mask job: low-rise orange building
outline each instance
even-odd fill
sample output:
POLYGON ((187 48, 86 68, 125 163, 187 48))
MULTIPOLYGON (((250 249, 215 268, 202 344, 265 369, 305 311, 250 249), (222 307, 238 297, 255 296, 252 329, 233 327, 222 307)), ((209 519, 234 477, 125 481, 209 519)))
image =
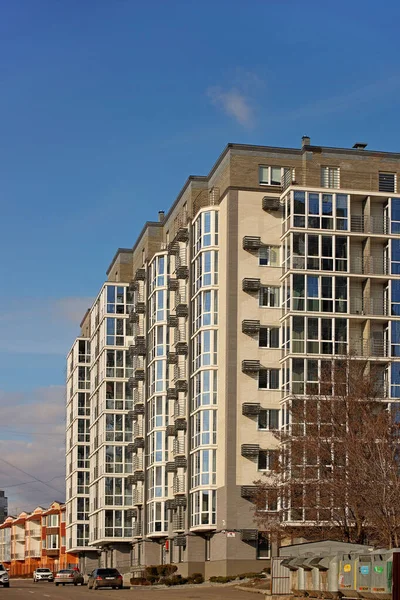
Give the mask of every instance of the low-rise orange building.
POLYGON ((32 513, 22 512, 16 517, 8 517, 0 526, 0 560, 10 571, 11 576, 31 577, 35 569, 39 567, 46 567, 55 572, 63 568, 75 567, 79 561, 77 554, 66 553, 66 526, 65 519, 66 509, 65 504, 58 502, 53 502, 48 509, 37 507, 32 513))

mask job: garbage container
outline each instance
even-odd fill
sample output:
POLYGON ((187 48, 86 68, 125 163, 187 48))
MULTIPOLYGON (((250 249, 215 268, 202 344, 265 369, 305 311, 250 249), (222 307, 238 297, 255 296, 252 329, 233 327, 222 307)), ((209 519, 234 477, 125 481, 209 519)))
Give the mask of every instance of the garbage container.
POLYGON ((339 568, 339 590, 344 596, 352 598, 359 598, 356 590, 356 571, 358 560, 358 555, 346 553, 341 555, 340 563, 339 568))

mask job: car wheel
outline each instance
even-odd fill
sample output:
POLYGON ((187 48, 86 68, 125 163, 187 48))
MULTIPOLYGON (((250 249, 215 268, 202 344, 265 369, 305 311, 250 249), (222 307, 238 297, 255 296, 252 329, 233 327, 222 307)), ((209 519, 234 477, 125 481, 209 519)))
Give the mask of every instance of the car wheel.
POLYGON ((55 585, 57 588, 59 584, 57 583, 55 583, 55 585))
POLYGON ((65 586, 65 583, 61 584, 64 586, 65 586))
POLYGON ((3 583, 3 587, 8 588, 10 587, 10 584, 9 583, 5 583, 4 585, 3 583))
POLYGON ((75 581, 73 585, 76 586, 78 585, 75 581))
POLYGON ((92 588, 93 590, 97 590, 98 589, 98 585, 94 582, 92 588))

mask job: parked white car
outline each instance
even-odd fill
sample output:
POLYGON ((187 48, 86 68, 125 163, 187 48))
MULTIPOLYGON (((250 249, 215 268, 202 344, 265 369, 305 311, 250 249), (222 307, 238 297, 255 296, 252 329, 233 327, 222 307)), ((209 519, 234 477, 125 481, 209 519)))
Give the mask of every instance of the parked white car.
POLYGON ((33 582, 36 583, 40 581, 45 581, 52 582, 54 581, 54 577, 53 573, 50 569, 46 568, 38 568, 34 571, 33 576, 33 582))

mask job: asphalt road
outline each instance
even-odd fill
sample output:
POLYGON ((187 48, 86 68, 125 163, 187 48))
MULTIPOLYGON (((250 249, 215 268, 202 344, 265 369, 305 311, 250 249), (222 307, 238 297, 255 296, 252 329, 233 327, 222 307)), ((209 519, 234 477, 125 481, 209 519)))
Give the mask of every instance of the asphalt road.
POLYGON ((254 593, 239 590, 231 586, 177 586, 165 589, 139 588, 119 590, 104 589, 98 590, 88 590, 86 586, 78 586, 68 585, 56 587, 53 583, 44 582, 35 584, 31 581, 25 580, 15 580, 11 579, 10 588, 6 589, 0 588, 0 594, 1 600, 48 600, 87 600, 100 594, 100 600, 105 600, 109 598, 125 600, 132 598, 137 600, 220 600, 224 598, 228 600, 255 600, 254 593))

